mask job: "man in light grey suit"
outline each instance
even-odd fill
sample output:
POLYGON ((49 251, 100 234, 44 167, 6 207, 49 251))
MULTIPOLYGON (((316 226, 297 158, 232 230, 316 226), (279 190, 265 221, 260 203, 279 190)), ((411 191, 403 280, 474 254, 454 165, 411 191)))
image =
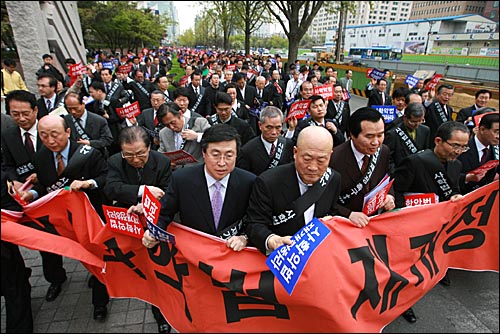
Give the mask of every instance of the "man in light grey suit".
MULTIPOLYGON (((157 112, 157 118, 165 127, 159 132, 160 142, 159 152, 171 152, 183 150, 190 154, 199 162, 204 162, 203 157, 201 143, 201 138, 204 131, 211 126, 206 119, 201 117, 187 118, 183 115, 178 106, 174 103, 167 103, 160 106, 157 112)), ((171 159, 171 166, 173 170, 186 166, 184 165, 177 165, 173 159, 171 159)), ((194 164, 188 164, 187 166, 194 164)))

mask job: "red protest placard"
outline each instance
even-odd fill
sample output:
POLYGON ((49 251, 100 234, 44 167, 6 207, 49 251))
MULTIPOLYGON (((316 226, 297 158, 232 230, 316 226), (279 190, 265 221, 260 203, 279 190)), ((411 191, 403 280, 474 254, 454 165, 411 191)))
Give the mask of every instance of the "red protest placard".
POLYGON ((69 69, 68 74, 71 78, 76 77, 82 74, 86 74, 87 72, 87 70, 85 66, 80 62, 80 63, 73 65, 69 65, 69 69))
POLYGON ((178 85, 180 86, 178 87, 182 87, 185 86, 188 82, 188 76, 184 75, 186 76, 184 76, 180 79, 178 85))
POLYGON ((168 152, 164 152, 164 153, 171 161, 177 165, 183 165, 191 163, 195 163, 198 162, 192 155, 187 152, 183 150, 178 150, 176 151, 168 152))
POLYGON ((370 75, 373 70, 373 68, 368 68, 366 72, 366 78, 371 78, 370 75))
POLYGON ((141 113, 139 105, 137 101, 133 103, 126 107, 120 108, 116 108, 116 111, 119 117, 124 118, 131 118, 136 116, 140 114, 141 113))
POLYGON ((313 92, 314 95, 319 95, 323 97, 323 99, 328 100, 333 99, 334 97, 333 85, 321 85, 323 86, 318 86, 314 87, 313 92))
POLYGON ((387 174, 376 187, 371 191, 365 195, 364 202, 363 213, 369 216, 376 212, 380 208, 381 208, 384 201, 391 187, 394 180, 389 181, 389 177, 387 174))
POLYGON ((128 75, 130 72, 132 68, 132 64, 125 64, 127 65, 122 65, 118 67, 117 71, 118 73, 128 75))
POLYGON ((487 112, 487 113, 476 115, 473 116, 474 121, 474 125, 477 126, 481 125, 480 124, 481 119, 486 115, 492 114, 496 114, 499 112, 487 112))
POLYGON ((467 174, 480 174, 489 170, 493 168, 496 168, 499 164, 499 160, 490 160, 485 163, 477 168, 473 170, 468 172, 467 174))
POLYGON ((151 192, 148 188, 149 187, 145 185, 143 194, 142 199, 143 212, 146 219, 156 225, 158 220, 161 206, 159 201, 151 192))
POLYGON ((226 69, 229 70, 230 70, 234 71, 236 68, 236 64, 228 64, 230 65, 226 65, 226 69))
POLYGON ((312 100, 302 100, 300 101, 295 102, 290 106, 290 110, 287 117, 286 116, 285 122, 286 122, 292 118, 295 117, 296 119, 300 119, 304 118, 308 111, 309 105, 311 101, 312 100))
POLYGON ((439 81, 443 76, 442 74, 435 74, 432 78, 427 84, 425 87, 426 90, 430 90, 434 89, 439 81))
POLYGON ((105 218, 107 223, 106 227, 115 232, 136 238, 141 239, 144 233, 144 230, 139 218, 136 214, 127 214, 128 209, 126 208, 115 207, 103 205, 102 207, 104 211, 105 218))
POLYGON ((423 205, 438 203, 438 198, 436 194, 434 193, 409 193, 404 195, 405 205, 407 207, 423 205))

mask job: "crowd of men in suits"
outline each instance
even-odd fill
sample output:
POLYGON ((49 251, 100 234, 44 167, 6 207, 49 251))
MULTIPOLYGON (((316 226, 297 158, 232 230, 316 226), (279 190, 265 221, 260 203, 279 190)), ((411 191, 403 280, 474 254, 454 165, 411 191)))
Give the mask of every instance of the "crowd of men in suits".
MULTIPOLYGON (((475 106, 461 110, 456 121, 452 121, 452 109, 448 104, 454 92, 454 86, 443 84, 423 100, 419 91, 398 88, 391 94, 397 107, 397 118, 389 123, 371 105, 385 104, 390 96, 384 95, 387 85, 384 78, 374 83, 375 91, 367 107, 352 111, 344 91, 352 89, 352 70, 346 70, 346 79, 337 81, 335 69, 328 67, 324 78, 316 64, 306 70, 311 74, 299 79, 304 69, 293 64, 285 72, 279 57, 250 61, 231 53, 218 55, 177 50, 177 58, 187 74, 174 83, 156 55, 140 63, 139 57, 132 57, 130 73, 118 72, 92 64, 64 94, 56 94, 57 78, 49 73, 40 73, 37 80, 39 98, 24 89, 9 92, 6 99, 7 116, 2 113, 2 204, 7 179, 17 188, 27 182, 33 184, 30 190, 19 190, 23 200, 32 201, 50 192, 67 186, 76 191, 85 191, 101 217, 103 204, 129 208, 130 212, 143 213, 140 204, 145 186, 162 202, 159 225, 165 229, 172 220, 225 239, 228 247, 240 252, 247 245, 255 246, 267 255, 282 244, 290 244, 292 235, 314 217, 340 215, 349 219, 354 226, 361 228, 369 224, 370 217, 363 213, 363 199, 387 174, 396 179, 381 208, 381 212, 405 206, 404 195, 408 193, 436 193, 440 201, 460 200, 461 196, 498 178, 498 167, 478 174, 468 173, 490 160, 498 160, 499 121, 498 112, 485 113, 477 125, 474 117, 483 113, 492 93, 486 90, 477 91, 475 106), (306 118, 285 120, 290 101, 310 100, 306 118), (333 85, 334 97, 328 100, 313 93, 313 87, 320 84, 333 85), (125 118, 119 112, 133 101, 139 103, 140 115, 125 118), (191 164, 174 156, 179 152, 191 158, 191 164), (439 184, 435 175, 443 175, 439 184)), ((61 256, 42 251, 44 278, 51 283, 46 296, 47 302, 56 299, 66 278, 61 256)), ((16 288, 24 292, 7 311, 7 328, 21 328, 26 332, 32 331, 31 315, 21 311, 30 303, 27 283, 16 288)), ((89 283, 93 290, 94 320, 106 320, 108 297, 105 286, 93 276, 89 283)), ((5 282, 14 278, 25 283, 29 276, 13 245, 12 255, 5 263, 12 268, 5 282)), ((170 332, 170 326, 158 309, 152 307, 160 334, 170 332)), ((142 239, 145 247, 156 247, 158 242, 147 231, 142 239)), ((403 316, 411 323, 417 320, 410 308, 403 316)), ((7 273, 2 269, 2 292, 7 273)), ((14 202, 9 208, 21 209, 14 202)), ((2 267, 4 261, 2 240, 2 267)))

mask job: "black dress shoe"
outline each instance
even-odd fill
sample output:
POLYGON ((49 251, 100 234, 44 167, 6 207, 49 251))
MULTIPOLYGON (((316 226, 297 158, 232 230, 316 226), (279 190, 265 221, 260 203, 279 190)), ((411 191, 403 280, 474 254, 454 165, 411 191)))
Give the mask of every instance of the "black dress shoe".
POLYGON ((167 322, 166 324, 158 325, 158 330, 160 334, 165 334, 170 333, 171 327, 167 322))
POLYGON ((107 313, 107 307, 105 306, 95 306, 94 309, 93 315, 93 319, 97 321, 103 321, 106 319, 107 313))
POLYGON ((403 318, 410 323, 415 323, 417 320, 415 315, 412 309, 413 308, 410 308, 402 314, 403 318))
POLYGON ((49 302, 54 300, 57 298, 61 291, 61 284, 52 283, 49 287, 47 291, 46 298, 45 296, 46 301, 50 301, 49 302))
POLYGON ((442 279, 441 279, 439 283, 442 285, 447 287, 451 285, 451 281, 448 274, 448 271, 442 279))

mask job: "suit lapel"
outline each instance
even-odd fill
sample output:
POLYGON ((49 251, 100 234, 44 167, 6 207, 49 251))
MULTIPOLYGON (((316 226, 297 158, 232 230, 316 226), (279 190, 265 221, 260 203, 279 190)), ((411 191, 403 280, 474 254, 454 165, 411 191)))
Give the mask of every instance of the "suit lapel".
POLYGON ((200 164, 199 166, 189 167, 190 168, 196 168, 197 172, 193 176, 190 183, 190 199, 191 205, 197 207, 203 220, 198 222, 200 225, 205 223, 209 230, 215 234, 215 227, 208 188, 207 187, 206 180, 204 172, 204 164, 200 164))

